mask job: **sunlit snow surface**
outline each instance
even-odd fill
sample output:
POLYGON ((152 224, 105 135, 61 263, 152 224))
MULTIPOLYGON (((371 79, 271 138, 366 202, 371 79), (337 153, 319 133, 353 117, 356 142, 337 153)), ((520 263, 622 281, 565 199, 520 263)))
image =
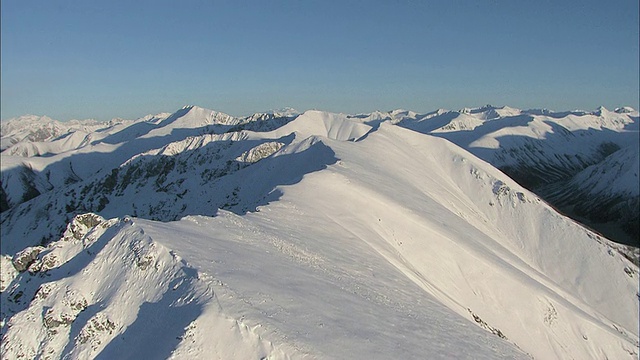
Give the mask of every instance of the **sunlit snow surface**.
MULTIPOLYGON (((204 109, 185 108, 182 115, 157 120, 135 145, 159 145, 141 150, 142 156, 179 156, 186 151, 196 152, 217 141, 253 141, 252 146, 237 146, 238 170, 204 185, 184 180, 186 208, 183 219, 167 223, 125 216, 130 200, 114 195, 104 212, 117 217, 110 220, 91 215, 74 219, 59 242, 2 255, 2 358, 122 358, 283 359, 289 358, 394 359, 432 358, 481 359, 510 358, 565 359, 638 359, 638 267, 619 254, 614 244, 555 212, 552 208, 487 163, 449 141, 394 125, 386 116, 416 116, 410 112, 356 117, 311 111, 266 132, 211 135, 189 130, 190 137, 181 140, 178 131, 156 127, 161 123, 200 128, 204 123, 238 127, 243 123, 204 109), (234 201, 227 212, 211 205, 234 189, 234 201), (18 274, 21 264, 30 269, 18 274)), ((13 226, 2 234, 12 242, 2 248, 16 248, 22 232, 27 235, 30 222, 2 218, 13 226)), ((482 122, 501 116, 520 116, 516 109, 504 108, 483 112, 482 122)), ((149 201, 151 185, 140 186, 137 203, 149 201)), ((112 161, 131 162, 133 145, 112 161)), ((466 129, 479 124, 460 122, 466 129)), ((115 135, 126 136, 126 128, 115 135)))

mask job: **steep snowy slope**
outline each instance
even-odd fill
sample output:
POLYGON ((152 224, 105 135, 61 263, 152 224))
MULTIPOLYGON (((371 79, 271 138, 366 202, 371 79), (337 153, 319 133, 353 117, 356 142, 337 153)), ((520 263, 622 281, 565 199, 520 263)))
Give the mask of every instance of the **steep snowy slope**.
MULTIPOLYGON (((639 222, 637 215, 640 204, 640 181, 638 177, 639 172, 640 152, 636 146, 629 146, 613 153, 599 163, 588 167, 567 181, 551 184, 540 190, 558 207, 566 209, 595 223, 617 222, 621 224, 629 239, 629 244, 640 238, 639 222)), ((623 237, 625 233, 618 236, 623 237)))
POLYGON ((85 358, 157 355, 161 357, 192 358, 218 352, 220 358, 237 357, 302 358, 516 358, 633 359, 638 357, 638 267, 617 252, 617 246, 558 213, 498 170, 448 141, 389 124, 382 115, 348 116, 311 111, 268 133, 247 131, 189 136, 132 156, 113 171, 41 195, 2 214, 2 254, 12 256, 12 266, 3 258, 2 290, 3 312, 3 355, 50 353, 55 357, 85 358), (71 213, 98 210, 108 221, 90 215, 76 219, 61 240, 46 247, 18 251, 56 233, 71 213), (28 321, 37 334, 26 335, 28 321), (140 218, 129 220, 124 215, 133 213, 140 218), (229 347, 217 339, 231 338, 229 347), (157 338, 166 339, 156 349, 157 338))
MULTIPOLYGON (((519 110, 506 107, 498 108, 488 105, 482 108, 453 111, 439 111, 425 115, 409 115, 389 113, 388 118, 399 125, 420 132, 446 138, 492 164, 529 189, 535 192, 570 215, 579 217, 595 228, 620 242, 638 247, 637 224, 640 220, 640 209, 636 206, 620 211, 620 202, 638 204, 638 196, 628 193, 625 189, 638 187, 636 178, 624 176, 608 186, 620 187, 607 192, 610 196, 603 197, 604 193, 600 193, 598 206, 585 206, 580 200, 586 189, 570 186, 575 192, 564 191, 561 201, 557 202, 557 189, 565 188, 568 182, 572 184, 587 184, 602 181, 602 177, 591 171, 577 175, 588 167, 605 161, 608 156, 624 148, 629 148, 631 153, 638 153, 640 137, 638 131, 638 112, 629 108, 623 108, 612 111, 602 108, 590 113, 577 111, 559 113, 546 110, 519 110), (586 181, 585 174, 595 175, 591 180, 586 181), (630 228, 629 222, 636 224, 630 228)), ((615 157, 629 161, 623 167, 633 167, 635 158, 620 154, 615 157)), ((602 169, 608 166, 603 164, 602 169)))
POLYGON ((600 163, 590 166, 572 178, 571 184, 588 190, 588 194, 592 197, 603 196, 638 196, 640 192, 639 188, 633 185, 638 184, 639 162, 639 154, 638 149, 631 147, 626 147, 610 155, 600 163))

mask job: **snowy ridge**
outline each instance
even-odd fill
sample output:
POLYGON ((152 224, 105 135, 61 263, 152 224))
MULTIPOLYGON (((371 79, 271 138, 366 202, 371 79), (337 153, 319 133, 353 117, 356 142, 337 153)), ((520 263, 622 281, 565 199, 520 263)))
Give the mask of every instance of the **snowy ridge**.
POLYGON ((153 149, 136 155, 131 159, 125 162, 122 166, 125 166, 138 157, 162 155, 165 156, 174 156, 184 152, 197 150, 213 142, 239 141, 247 139, 246 133, 240 132, 231 132, 233 133, 211 134, 199 136, 192 136, 180 141, 172 142, 158 149, 153 149))
POLYGON ((275 134, 286 135, 296 131, 302 137, 317 136, 321 136, 336 140, 353 141, 357 141, 368 133, 372 127, 361 122, 352 120, 348 115, 323 112, 314 110, 310 110, 300 115, 294 120, 278 129, 275 134))
MULTIPOLYGON (((83 160, 77 161, 72 159, 81 158, 83 153, 103 153, 112 152, 116 147, 109 143, 113 143, 112 137, 117 137, 128 129, 145 124, 156 122, 167 114, 150 115, 135 121, 116 119, 102 123, 91 120, 74 120, 64 123, 47 118, 29 117, 24 121, 23 116, 3 123, 8 134, 4 138, 12 139, 19 137, 19 141, 5 149, 1 154, 2 160, 0 167, 2 171, 0 182, 1 188, 0 205, 2 211, 56 188, 77 182, 100 171, 100 169, 118 163, 119 158, 112 153, 113 162, 107 161, 88 162, 83 160), (43 141, 41 136, 34 141, 28 139, 40 131, 42 125, 56 129, 56 137, 43 141), (104 140, 108 144, 101 144, 104 140)), ((135 137, 121 137, 121 141, 130 141, 135 137)))
MULTIPOLYGON (((243 130, 260 131, 271 131, 291 121, 295 116, 295 111, 291 109, 270 114, 258 114, 244 118, 234 118, 226 114, 193 106, 186 106, 172 114, 149 115, 134 121, 115 119, 107 123, 100 123, 90 132, 87 124, 93 124, 92 120, 63 123, 50 120, 57 128, 69 123, 80 128, 67 127, 59 131, 65 134, 45 142, 33 141, 19 142, 2 151, 2 199, 6 199, 2 211, 52 189, 90 178, 103 171, 110 171, 138 154, 163 147, 170 143, 206 134, 216 134, 243 130), (20 173, 29 173, 27 179, 20 173), (86 159, 97 157, 91 161, 86 159)), ((23 123, 20 118, 6 122, 9 131, 17 132, 32 128, 37 129, 40 123, 39 116, 23 123)))
POLYGON ((47 155, 75 149, 82 147, 88 141, 87 136, 89 134, 79 131, 75 131, 65 136, 59 137, 51 141, 39 143, 29 142, 20 142, 12 146, 6 150, 6 154, 8 155, 24 157, 30 157, 47 155))
MULTIPOLYGON (((572 209, 578 203, 568 202, 556 203, 556 189, 565 187, 567 182, 578 183, 585 182, 585 175, 572 179, 588 167, 605 161, 609 155, 628 147, 633 154, 640 146, 638 132, 638 111, 628 108, 610 111, 602 107, 593 112, 576 111, 568 112, 555 112, 547 110, 519 110, 506 107, 498 108, 488 105, 481 108, 465 109, 458 111, 439 111, 424 115, 408 115, 403 118, 394 118, 393 122, 408 129, 445 138, 462 147, 495 166, 520 183, 571 215, 578 215, 572 209)), ((615 214, 603 219, 598 217, 599 209, 584 207, 582 218, 592 219, 588 224, 609 236, 613 236, 620 242, 637 246, 637 230, 628 230, 628 217, 621 221, 614 220, 620 215, 611 209, 604 210, 615 214), (614 229, 623 229, 628 235, 614 229)), ((612 194, 604 203, 619 202, 614 197, 628 193, 626 189, 637 188, 637 179, 625 176, 617 179, 612 194)), ((629 210, 632 224, 640 220, 640 211, 634 206, 629 210)), ((580 194, 567 192, 565 198, 580 199, 580 194)), ((634 166, 633 159, 620 154, 620 158, 631 162, 624 167, 634 166)), ((634 201, 634 196, 623 195, 623 202, 634 201)), ((586 183, 600 182, 600 176, 596 176, 586 183)))
POLYGON ((64 133, 66 126, 45 116, 41 117, 33 115, 27 115, 9 120, 0 124, 0 133, 2 145, 1 146, 2 150, 22 141, 30 141, 34 142, 50 140, 64 133))
MULTIPOLYGON (((221 358, 453 358, 476 359, 515 358, 638 359, 638 266, 625 257, 622 247, 568 219, 493 166, 473 155, 480 149, 502 152, 505 133, 545 142, 547 137, 604 139, 587 130, 600 123, 606 138, 621 149, 593 150, 605 160, 597 168, 625 184, 637 168, 628 163, 638 159, 630 139, 638 120, 625 111, 562 115, 567 127, 552 122, 554 114, 534 115, 516 109, 488 107, 457 112, 439 111, 424 116, 405 110, 356 115, 308 111, 296 117, 257 115, 252 118, 233 118, 189 106, 163 119, 137 122, 79 150, 59 155, 75 168, 79 162, 104 158, 110 161, 91 176, 78 176, 75 182, 58 185, 2 212, 2 355, 81 358, 104 357, 204 358, 214 353, 221 358), (498 140, 500 147, 459 147, 452 139, 466 142, 498 140), (28 324, 38 323, 37 336, 25 336, 28 324), (438 131, 457 119, 459 130, 438 131), (584 135, 574 135, 572 128, 583 127, 584 135)), ((51 158, 20 159, 25 167, 51 158)), ((42 177, 41 168, 32 167, 33 182, 42 177)), ((3 169, 3 178, 18 174, 9 167, 3 169)), ((586 155, 577 144, 576 154, 586 155)))
POLYGON ((190 105, 185 107, 161 121, 156 128, 152 130, 147 134, 142 136, 148 138, 169 135, 175 129, 195 129, 204 128, 217 125, 237 125, 238 119, 223 113, 210 110, 195 106, 190 105))
MULTIPOLYGON (((98 173, 92 178, 44 193, 35 201, 26 203, 4 214, 2 232, 3 237, 28 239, 33 244, 56 238, 69 220, 69 214, 91 211, 100 212, 108 217, 129 214, 165 221, 175 220, 189 213, 215 215, 217 209, 239 206, 239 211, 245 211, 254 205, 242 205, 238 204, 235 174, 271 155, 291 140, 289 136, 271 138, 269 134, 256 138, 258 133, 240 132, 194 136, 136 155, 108 173, 98 173), (23 216, 29 212, 32 216, 23 216)), ((14 252, 20 250, 20 242, 7 241, 2 243, 2 252, 14 252)), ((262 182, 260 174, 255 182, 262 182)), ((264 191, 272 190, 265 187, 264 191)))
MULTIPOLYGON (((391 224, 381 228, 383 238, 394 246, 401 254, 399 265, 406 260, 412 265, 406 270, 410 273, 417 269, 433 285, 433 289, 445 289, 454 284, 459 289, 461 283, 473 283, 468 274, 480 274, 478 256, 487 250, 491 253, 499 254, 499 258, 531 276, 530 268, 556 281, 556 285, 549 285, 546 280, 537 280, 556 291, 569 290, 576 298, 591 299, 586 302, 593 305, 607 293, 621 293, 638 290, 634 280, 628 279, 627 290, 605 290, 601 293, 588 294, 595 289, 575 288, 580 277, 601 276, 604 283, 610 272, 588 275, 583 261, 591 256, 594 235, 569 222, 561 232, 552 230, 545 224, 565 221, 524 189, 511 181, 501 180, 498 172, 466 160, 464 154, 450 156, 451 149, 419 137, 415 138, 399 133, 399 138, 389 141, 385 145, 375 146, 373 140, 378 140, 382 133, 371 135, 368 148, 363 148, 363 153, 370 154, 377 149, 384 149, 389 166, 386 173, 382 164, 377 166, 374 173, 364 175, 359 171, 358 183, 364 182, 370 191, 354 197, 342 192, 333 200, 348 203, 363 201, 368 205, 354 205, 352 209, 376 209, 379 214, 391 216, 391 224), (390 181, 394 176, 392 163, 397 163, 399 159, 390 160, 393 154, 393 143, 410 143, 414 151, 430 155, 411 160, 404 155, 402 163, 415 174, 403 174, 392 182, 394 186, 380 187, 384 180, 390 181), (468 241, 469 251, 476 260, 462 260, 463 253, 453 250, 452 268, 437 273, 432 264, 447 265, 442 259, 449 245, 443 239, 454 240, 455 247, 462 246, 468 241), (454 164, 449 170, 452 178, 437 179, 428 173, 443 174, 433 168, 454 164), (438 218, 447 219, 440 211, 432 212, 440 206, 461 218, 444 221, 446 225, 438 225, 438 218), (555 259, 554 253, 571 253, 575 260, 568 259, 560 265, 555 259), (388 191, 380 201, 377 209, 373 200, 383 189, 388 191), (428 245, 417 236, 440 242, 428 245), (399 192, 393 187, 416 189, 409 192, 399 192), (459 279, 451 278, 458 270, 461 274, 459 279), (461 267, 465 264, 473 264, 468 271, 461 267), (437 203, 428 207, 423 201, 437 203), (468 223, 475 227, 464 231, 468 223), (412 177, 418 182, 406 183, 412 177), (528 265, 523 268, 519 261, 523 261, 528 265), (424 257, 434 254, 431 261, 424 257), (551 245, 547 239, 555 239, 551 245), (416 224, 424 223, 421 229, 416 224), (464 170, 455 169, 460 165, 464 170), (432 170, 422 174, 427 168, 432 170), (584 241, 570 240, 580 238, 584 241), (479 182, 482 190, 478 191, 479 182)), ((517 313, 524 299, 518 299, 513 312, 507 310, 513 295, 503 298, 490 297, 488 303, 500 302, 502 309, 497 311, 493 320, 489 322, 509 336, 512 332, 506 329, 514 323, 512 318, 505 322, 501 312, 517 313)), ((490 285, 491 293, 502 293, 495 288, 506 285, 510 276, 496 275, 496 284, 490 285)), ((333 188, 334 192, 344 189, 350 193, 359 193, 354 176, 349 176, 349 186, 333 188)), ((626 261, 619 255, 610 271, 623 275, 626 261)), ((627 305, 617 304, 627 309, 624 313, 637 313, 637 299, 626 297, 627 305)), ((621 314, 613 317, 626 325, 630 331, 634 331, 635 321, 621 314)), ((603 246, 595 262, 606 261, 608 246, 603 246)), ((454 299, 468 299, 475 297, 471 294, 453 296, 444 290, 446 295, 454 299)), ((617 300, 609 299, 603 304, 595 305, 603 311, 617 300)), ((338 152, 337 156, 348 165, 348 156, 338 152)), ((526 293, 526 288, 504 293, 526 293)), ((484 294, 477 283, 470 287, 484 294)), ((522 322, 532 325, 536 319, 527 319, 522 322)), ((515 340, 522 347, 527 338, 515 340)), ((391 138, 391 127, 383 134, 391 138)), ((487 260, 491 267, 495 265, 495 260, 487 260)), ((317 187, 330 181, 318 181, 317 187)), ((360 237, 366 239, 376 238, 372 235, 360 237)), ((544 341, 534 341, 539 348, 544 341)), ((558 299, 567 299, 565 294, 558 299)), ((294 198, 305 196, 301 193, 294 198)), ((482 308, 487 309, 487 302, 482 308)), ((351 161, 358 164, 362 161, 351 161)))
POLYGON ((31 260, 28 271, 18 275, 7 288, 20 287, 20 292, 12 292, 13 298, 3 291, 3 312, 14 312, 23 309, 3 327, 2 358, 59 358, 63 356, 78 359, 99 357, 118 358, 126 357, 173 358, 191 358, 216 354, 220 357, 262 358, 268 356, 288 358, 240 321, 228 317, 223 314, 210 287, 197 271, 162 246, 154 242, 128 218, 106 220, 92 214, 77 217, 70 225, 63 238, 45 248, 38 248, 39 253, 31 260), (33 331, 33 336, 23 337, 21 329, 27 327, 33 331), (127 284, 146 284, 142 291, 127 284), (32 280, 28 285, 23 282, 24 277, 32 280), (138 347, 132 347, 126 342, 133 342, 138 347))

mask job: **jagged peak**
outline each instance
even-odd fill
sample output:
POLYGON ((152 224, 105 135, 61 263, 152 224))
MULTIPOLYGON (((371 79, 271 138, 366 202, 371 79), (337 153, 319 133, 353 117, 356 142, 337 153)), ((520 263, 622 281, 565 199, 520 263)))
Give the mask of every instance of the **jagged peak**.
POLYGON ((258 112, 243 118, 245 121, 249 121, 264 120, 278 118, 294 118, 302 114, 296 110, 292 108, 284 108, 277 110, 269 110, 265 112, 258 112))
MULTIPOLYGON (((522 114, 522 110, 514 108, 507 106, 496 106, 488 104, 482 107, 470 108, 465 108, 452 112, 459 114, 469 115, 476 118, 480 120, 491 120, 503 117, 514 116, 522 114)), ((446 111, 439 114, 438 115, 445 113, 446 111)))
POLYGON ((598 116, 604 118, 609 118, 607 117, 616 118, 621 116, 619 115, 633 115, 637 116, 637 110, 631 107, 627 106, 615 108, 614 110, 609 110, 603 106, 599 106, 596 110, 587 114, 598 116))
POLYGON ((598 116, 602 116, 608 113, 609 111, 603 106, 599 106, 595 111, 590 114, 592 114, 598 116))

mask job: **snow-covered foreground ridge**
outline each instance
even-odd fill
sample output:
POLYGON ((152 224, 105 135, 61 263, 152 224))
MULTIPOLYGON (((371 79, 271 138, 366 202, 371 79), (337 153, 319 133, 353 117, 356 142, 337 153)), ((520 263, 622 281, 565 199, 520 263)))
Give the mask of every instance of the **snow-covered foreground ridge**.
POLYGON ((198 271, 188 265, 175 254, 151 239, 130 218, 106 220, 94 214, 85 214, 77 217, 69 226, 62 239, 46 247, 27 248, 12 260, 2 257, 3 273, 2 288, 10 287, 2 293, 4 322, 7 315, 16 312, 3 326, 2 357, 6 359, 61 358, 168 358, 209 358, 212 353, 222 359, 237 358, 261 358, 269 354, 273 355, 284 354, 240 321, 227 317, 221 312, 210 282, 202 279, 198 271), (12 268, 15 264, 29 266, 27 271, 17 275, 12 268))
MULTIPOLYGON (((61 173, 49 173, 51 189, 2 213, 2 358, 81 358, 439 358, 638 359, 638 268, 618 251, 622 247, 590 231, 562 215, 488 163, 449 141, 431 135, 424 128, 409 130, 407 124, 425 125, 427 119, 405 111, 353 116, 310 111, 298 116, 265 114, 249 120, 236 119, 197 108, 187 108, 166 118, 146 120, 104 135, 89 145, 46 157, 30 158, 35 180, 45 170, 72 168, 77 179, 66 184, 61 173), (98 211, 102 216, 87 214, 66 220, 82 210, 98 211), (36 243, 49 237, 57 240, 41 246, 36 243)), ((493 122, 490 110, 463 112, 493 122)), ((618 130, 627 131, 638 119, 634 112, 618 130)))

